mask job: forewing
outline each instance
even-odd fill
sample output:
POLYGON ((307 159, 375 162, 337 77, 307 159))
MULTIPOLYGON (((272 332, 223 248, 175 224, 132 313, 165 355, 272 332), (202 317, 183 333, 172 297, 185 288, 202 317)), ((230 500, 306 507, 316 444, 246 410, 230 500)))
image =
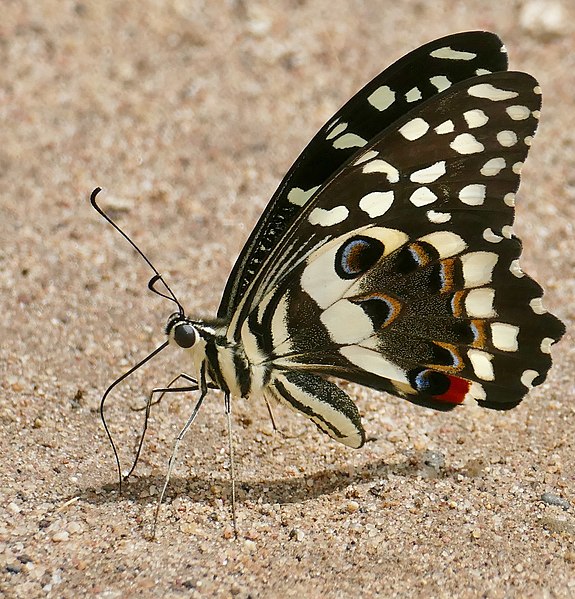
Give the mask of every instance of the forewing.
POLYGON ((478 31, 460 33, 433 41, 407 54, 371 81, 350 100, 323 126, 294 163, 273 196, 252 232, 234 266, 225 288, 218 312, 218 317, 229 317, 261 267, 268 254, 300 212, 306 200, 352 156, 388 126, 422 102, 455 83, 485 72, 504 71, 507 67, 507 56, 500 39, 492 33, 478 31))
POLYGON ((540 90, 534 78, 522 73, 507 72, 478 77, 456 85, 424 103, 395 123, 347 163, 307 204, 268 260, 234 315, 230 332, 249 346, 255 345, 272 370, 305 370, 337 376, 401 395, 415 402, 447 409, 471 397, 487 407, 507 408, 517 404, 532 386, 542 383, 551 364, 550 347, 564 332, 563 324, 541 307, 542 289, 518 267, 521 244, 513 234, 514 203, 521 169, 536 129, 540 106, 540 90))

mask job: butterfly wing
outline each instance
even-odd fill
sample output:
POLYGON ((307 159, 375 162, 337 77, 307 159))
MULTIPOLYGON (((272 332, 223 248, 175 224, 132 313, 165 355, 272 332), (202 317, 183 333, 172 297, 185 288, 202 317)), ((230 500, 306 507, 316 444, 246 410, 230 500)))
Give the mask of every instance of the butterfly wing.
POLYGON ((297 216, 307 199, 354 154, 388 126, 422 102, 455 83, 482 73, 507 70, 507 55, 500 39, 492 33, 476 31, 456 34, 433 41, 407 54, 371 81, 339 110, 320 130, 304 150, 284 178, 252 232, 235 264, 224 291, 218 312, 218 317, 229 317, 259 270, 270 250, 297 216))
POLYGON ((504 72, 473 78, 450 87, 399 119, 344 165, 303 208, 266 261, 233 315, 228 337, 241 341, 257 360, 269 368, 269 394, 309 416, 323 431, 349 445, 360 446, 364 437, 357 416, 338 394, 310 393, 317 375, 332 375, 405 397, 412 402, 447 410, 471 397, 486 407, 505 409, 518 404, 530 388, 543 382, 551 365, 550 347, 565 332, 561 322, 542 308, 540 286, 519 269, 520 241, 513 235, 514 203, 521 169, 537 126, 541 95, 536 81, 525 73, 504 72), (307 376, 299 388, 293 371, 307 376), (345 425, 334 423, 335 412, 345 425))

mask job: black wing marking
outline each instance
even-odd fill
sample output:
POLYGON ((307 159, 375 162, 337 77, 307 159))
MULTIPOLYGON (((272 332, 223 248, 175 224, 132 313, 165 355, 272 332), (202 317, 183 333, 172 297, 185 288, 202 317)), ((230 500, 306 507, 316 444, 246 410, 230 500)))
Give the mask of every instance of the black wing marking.
POLYGON ((294 163, 273 196, 252 232, 234 266, 226 285, 218 311, 218 317, 229 318, 270 252, 301 210, 308 198, 354 154, 364 145, 368 144, 377 134, 416 106, 452 84, 486 72, 504 71, 507 67, 507 55, 500 39, 492 33, 476 31, 455 34, 431 42, 404 56, 371 81, 340 109, 320 130, 294 163))

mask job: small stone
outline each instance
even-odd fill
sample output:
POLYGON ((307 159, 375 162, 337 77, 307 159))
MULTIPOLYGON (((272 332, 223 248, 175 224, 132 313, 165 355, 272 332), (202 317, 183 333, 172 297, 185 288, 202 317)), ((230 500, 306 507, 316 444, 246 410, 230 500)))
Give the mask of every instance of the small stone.
POLYGON ((520 573, 523 572, 524 568, 525 567, 521 564, 517 564, 515 567, 516 572, 520 573))
POLYGON ((66 531, 57 531, 52 537, 52 541, 57 542, 64 542, 69 540, 69 533, 66 531))
POLYGON ((571 521, 564 518, 557 518, 549 516, 543 516, 540 521, 543 527, 553 532, 575 534, 575 524, 571 521))
POLYGON ((304 532, 299 529, 292 529, 289 534, 289 538, 293 540, 300 541, 300 542, 304 539, 305 535, 304 532))
POLYGON ((358 511, 360 506, 358 502, 352 500, 347 502, 346 507, 346 511, 349 513, 354 513, 358 511))
POLYGON ((472 537, 475 539, 479 539, 481 536, 481 530, 479 529, 474 529, 472 532, 472 537))
POLYGON ((389 442, 393 443, 397 443, 401 442, 404 438, 404 434, 400 431, 399 430, 395 430, 390 432, 387 438, 389 442))
POLYGON ((544 492, 541 497, 541 501, 549 505, 559 506, 566 510, 570 508, 570 503, 566 500, 553 493, 549 492, 544 492))
POLYGON ((81 523, 74 521, 74 522, 69 523, 66 529, 70 534, 77 534, 82 532, 83 530, 81 523))
POLYGON ((429 445, 429 440, 427 437, 423 436, 417 436, 413 441, 413 445, 415 450, 419 452, 426 450, 429 445))
POLYGON ((480 475, 486 466, 486 462, 482 457, 469 460, 465 466, 465 471, 468 477, 476 477, 480 475))
POLYGON ((445 463, 445 456, 441 452, 431 451, 426 451, 423 455, 424 462, 426 465, 438 470, 444 467, 445 463))
POLYGON ((7 565, 6 566, 6 571, 11 574, 17 574, 21 572, 22 568, 20 565, 16 564, 9 564, 7 565))
POLYGON ((16 503, 12 502, 7 505, 7 508, 11 513, 16 514, 20 513, 21 509, 20 508, 16 503))

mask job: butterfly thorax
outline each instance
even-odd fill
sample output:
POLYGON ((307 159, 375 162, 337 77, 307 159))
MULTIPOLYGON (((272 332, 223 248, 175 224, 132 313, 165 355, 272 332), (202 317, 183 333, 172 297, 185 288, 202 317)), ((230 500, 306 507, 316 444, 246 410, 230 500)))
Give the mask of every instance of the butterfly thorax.
POLYGON ((187 353, 189 358, 187 367, 191 364, 196 378, 200 381, 204 377, 207 383, 211 383, 226 393, 236 397, 249 397, 261 391, 267 378, 267 369, 265 365, 254 363, 253 357, 247 355, 242 343, 227 338, 228 323, 223 319, 203 320, 191 320, 177 313, 169 317, 166 332, 171 343, 187 353))

